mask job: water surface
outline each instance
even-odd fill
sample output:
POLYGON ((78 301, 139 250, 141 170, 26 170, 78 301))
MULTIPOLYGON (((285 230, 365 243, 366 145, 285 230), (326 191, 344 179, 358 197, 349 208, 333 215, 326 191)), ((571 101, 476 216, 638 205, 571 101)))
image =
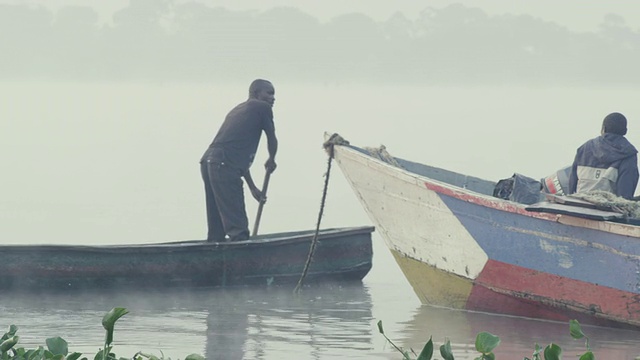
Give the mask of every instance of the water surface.
MULTIPOLYGON (((197 162, 228 110, 245 97, 247 83, 243 84, 6 83, 0 84, 0 147, 2 170, 0 212, 0 233, 3 243, 131 244, 203 238, 206 230, 203 190, 197 162)), ((377 331, 376 322, 382 320, 388 336, 401 347, 419 350, 432 335, 437 345, 450 338, 457 359, 475 359, 473 348, 476 332, 489 331, 503 338, 497 350, 498 360, 530 358, 536 341, 544 346, 553 340, 563 347, 567 359, 584 350, 584 342, 570 339, 567 324, 458 311, 421 306, 378 234, 374 234, 374 266, 361 285, 333 285, 309 288, 296 297, 289 288, 171 290, 42 294, 0 293, 0 328, 16 323, 24 346, 42 345, 47 337, 59 335, 68 340, 72 350, 93 354, 104 342, 101 317, 113 307, 126 307, 131 311, 116 324, 114 351, 120 356, 130 356, 140 350, 177 359, 195 352, 211 358, 280 359, 398 359, 402 358, 377 331)), ((611 111, 622 111, 629 119, 629 141, 640 145, 640 112, 637 107, 638 89, 590 88, 361 86, 349 84, 280 84, 274 79, 276 88, 275 123, 280 140, 279 167, 272 177, 260 227, 262 233, 313 229, 316 224, 328 160, 322 148, 324 131, 337 132, 360 147, 385 145, 391 154, 495 181, 519 172, 534 178, 547 176, 571 161, 579 144, 599 133, 602 118, 611 111)), ((369 220, 337 167, 332 168, 322 227, 370 225, 369 220)), ((627 360, 640 355, 640 332, 584 327, 598 359, 627 360)), ((266 151, 264 140, 252 172, 260 184, 266 151)), ((252 222, 258 204, 248 201, 248 213, 252 222)))

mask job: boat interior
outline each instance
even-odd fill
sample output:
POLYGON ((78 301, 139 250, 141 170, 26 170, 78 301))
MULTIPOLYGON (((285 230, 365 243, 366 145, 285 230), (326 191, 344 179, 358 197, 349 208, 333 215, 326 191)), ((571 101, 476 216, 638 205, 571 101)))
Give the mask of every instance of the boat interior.
POLYGON ((391 156, 382 145, 380 148, 361 148, 349 145, 351 148, 390 164, 401 168, 407 171, 458 187, 470 190, 485 195, 492 196, 496 186, 496 182, 486 180, 476 177, 470 176, 439 168, 391 156))
POLYGON ((572 196, 560 196, 553 194, 548 194, 541 190, 541 182, 516 173, 510 178, 494 182, 415 162, 391 156, 386 150, 384 146, 377 148, 361 148, 349 145, 353 149, 392 165, 403 169, 409 172, 481 194, 500 198, 518 203, 528 205, 525 209, 529 211, 562 214, 602 221, 612 221, 635 225, 640 225, 640 219, 632 213, 626 213, 611 204, 588 202, 572 196), (500 193, 501 185, 505 183, 506 195, 500 193))

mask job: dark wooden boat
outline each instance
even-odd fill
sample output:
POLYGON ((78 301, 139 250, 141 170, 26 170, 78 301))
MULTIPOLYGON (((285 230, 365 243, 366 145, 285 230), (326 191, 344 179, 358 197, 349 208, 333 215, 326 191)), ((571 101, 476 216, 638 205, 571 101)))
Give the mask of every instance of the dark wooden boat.
MULTIPOLYGON (((211 286, 270 285, 297 283, 301 276, 307 260, 315 230, 258 235, 247 241, 216 243, 199 240, 150 244, 89 246, 69 245, 0 245, 0 289, 61 289, 119 287, 211 286)), ((373 227, 323 229, 319 231, 315 250, 304 283, 323 281, 360 281, 372 267, 372 250, 371 235, 373 227)))

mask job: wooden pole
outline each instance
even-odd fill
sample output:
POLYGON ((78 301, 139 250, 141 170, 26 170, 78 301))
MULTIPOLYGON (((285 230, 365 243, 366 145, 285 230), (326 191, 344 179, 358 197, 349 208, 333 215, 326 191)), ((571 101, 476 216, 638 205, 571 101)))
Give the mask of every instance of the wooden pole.
MULTIPOLYGON (((265 202, 265 200, 261 201, 260 201, 254 225, 252 235, 250 236, 256 236, 258 232, 259 225, 261 218, 262 213, 265 202)), ((271 172, 267 172, 264 179, 263 186, 261 190, 264 198, 265 197, 266 199, 267 190, 270 178, 270 176, 271 172)))

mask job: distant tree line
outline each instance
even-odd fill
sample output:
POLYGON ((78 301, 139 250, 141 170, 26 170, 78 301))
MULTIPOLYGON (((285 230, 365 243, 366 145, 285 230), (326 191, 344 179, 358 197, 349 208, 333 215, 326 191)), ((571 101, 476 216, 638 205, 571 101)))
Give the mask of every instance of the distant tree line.
POLYGON ((46 8, 26 5, 0 5, 0 80, 32 79, 87 81, 149 80, 206 82, 232 79, 246 73, 264 73, 282 80, 353 82, 433 83, 501 83, 640 84, 640 72, 635 70, 640 62, 640 33, 629 28, 621 16, 607 14, 597 32, 575 33, 560 25, 525 15, 489 16, 480 9, 454 5, 439 9, 427 8, 413 21, 398 13, 381 23, 361 14, 344 14, 324 23, 310 15, 293 8, 275 8, 264 11, 235 11, 211 7, 196 1, 177 4, 170 0, 131 0, 130 5, 114 14, 112 24, 101 25, 97 13, 91 7, 69 6, 54 13, 46 8))

